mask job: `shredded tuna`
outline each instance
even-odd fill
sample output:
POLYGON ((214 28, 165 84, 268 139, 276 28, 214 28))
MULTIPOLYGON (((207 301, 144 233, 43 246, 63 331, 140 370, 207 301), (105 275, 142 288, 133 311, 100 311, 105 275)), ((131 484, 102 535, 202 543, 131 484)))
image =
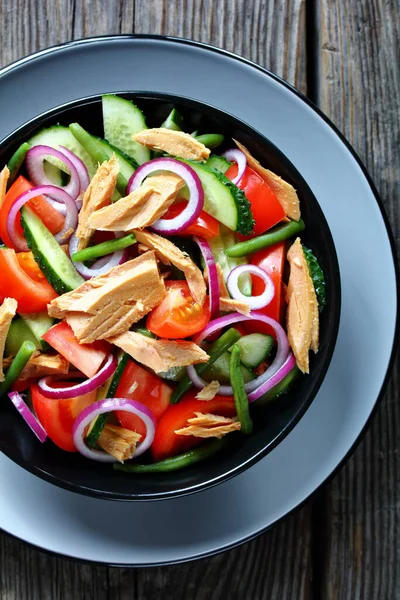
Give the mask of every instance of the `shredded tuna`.
POLYGON ((100 447, 105 451, 110 454, 120 462, 130 459, 134 456, 137 443, 141 440, 141 436, 139 433, 114 425, 106 424, 97 442, 100 447))
POLYGON ((238 312, 244 315, 248 316, 250 313, 250 308, 249 304, 240 300, 230 299, 232 298, 226 298, 220 297, 220 312, 238 312))
POLYGON ((213 399, 218 393, 220 386, 219 382, 217 381, 212 381, 196 394, 196 399, 207 401, 213 399))
POLYGON ((167 371, 171 368, 206 362, 209 360, 209 356, 198 346, 192 342, 179 340, 175 340, 153 339, 135 332, 130 331, 107 340, 123 350, 138 362, 150 368, 157 373, 167 371))
MULTIPOLYGON (((53 375, 60 375, 67 374, 69 370, 69 363, 62 355, 56 354, 57 355, 36 352, 30 359, 21 373, 20 378, 22 381, 31 378, 38 378, 53 375)), ((3 362, 4 366, 9 367, 14 357, 7 357, 3 362)))
POLYGON ((168 265, 172 264, 182 271, 185 275, 192 295, 195 301, 202 306, 204 304, 206 293, 206 287, 203 276, 200 270, 189 256, 182 251, 170 241, 156 234, 145 231, 134 230, 134 234, 136 235, 138 242, 147 246, 154 250, 157 256, 164 264, 168 265))
POLYGON ((3 366, 5 366, 3 360, 5 344, 10 325, 13 318, 15 316, 18 304, 14 298, 5 298, 0 308, 0 382, 4 380, 3 366))
POLYGON ((229 293, 227 289, 222 269, 219 263, 216 263, 217 274, 218 278, 219 288, 220 298, 229 298, 229 293))
POLYGON ((81 250, 87 247, 91 237, 95 231, 89 224, 89 218, 92 213, 109 204, 111 200, 115 187, 119 171, 118 163, 114 154, 110 160, 101 164, 84 194, 82 207, 79 214, 78 225, 76 235, 79 241, 78 250, 81 250))
POLYGON ((7 166, 6 165, 0 173, 0 208, 1 208, 5 198, 8 180, 9 178, 10 172, 7 166))
POLYGON ((190 135, 186 133, 171 130, 164 128, 145 129, 132 137, 135 141, 152 149, 165 152, 172 156, 187 159, 200 161, 207 160, 210 154, 210 150, 203 144, 190 135))
POLYGON ((191 436, 205 438, 215 437, 220 438, 229 433, 235 431, 239 431, 241 427, 240 423, 236 417, 232 418, 208 413, 202 414, 204 413, 195 412, 196 417, 191 418, 187 420, 188 425, 181 429, 174 431, 178 435, 191 436))
POLYGON ((298 221, 300 218, 300 202, 297 194, 294 188, 280 177, 269 170, 264 168, 250 153, 245 146, 234 140, 239 149, 245 154, 248 166, 261 176, 272 190, 278 199, 287 216, 294 220, 298 221))
POLYGON ((287 256, 290 266, 290 273, 287 291, 288 304, 287 317, 287 330, 289 343, 295 356, 298 367, 304 373, 309 373, 309 352, 310 348, 316 353, 318 349, 319 325, 318 305, 313 283, 308 268, 299 237, 298 237, 289 250, 287 256))

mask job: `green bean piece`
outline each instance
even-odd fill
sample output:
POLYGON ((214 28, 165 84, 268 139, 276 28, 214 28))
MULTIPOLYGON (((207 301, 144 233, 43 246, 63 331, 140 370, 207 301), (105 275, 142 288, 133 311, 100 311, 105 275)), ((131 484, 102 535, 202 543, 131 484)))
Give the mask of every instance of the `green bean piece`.
MULTIPOLYGON (((204 363, 196 367, 196 371, 200 376, 210 366, 227 350, 241 338, 240 333, 235 328, 231 328, 223 334, 220 338, 213 343, 208 353, 210 357, 207 363, 204 363)), ((187 373, 186 373, 173 392, 170 401, 171 404, 176 404, 181 398, 193 385, 187 373)))
POLYGON ((304 222, 301 218, 299 221, 292 221, 276 227, 267 233, 261 235, 246 241, 240 242, 226 249, 225 252, 227 256, 236 258, 246 256, 257 251, 271 246, 290 238, 291 237, 304 230, 305 226, 304 222))
POLYGON ((132 328, 132 330, 136 333, 140 334, 149 338, 156 339, 156 336, 150 331, 146 328, 142 327, 137 327, 139 328, 132 328))
POLYGON ((252 432, 253 426, 249 411, 249 404, 247 395, 245 389, 243 376, 240 367, 240 348, 236 343, 232 349, 230 361, 230 375, 234 398, 235 405, 237 413, 241 426, 241 432, 245 434, 249 434, 252 432))
POLYGON ((21 374, 32 355, 36 350, 36 346, 30 341, 24 341, 21 345, 8 370, 5 376, 4 380, 0 386, 0 398, 7 393, 11 387, 21 374))
POLYGON ((118 238, 108 241, 92 246, 90 246, 80 251, 74 253, 71 258, 75 262, 80 262, 89 261, 99 257, 105 256, 128 247, 136 243, 136 238, 134 234, 129 234, 121 238, 118 238))
POLYGON ((196 134, 195 139, 206 146, 207 148, 212 149, 216 148, 222 144, 224 140, 224 135, 220 134, 204 134, 202 135, 197 135, 196 134))
POLYGON ((195 464, 208 458, 218 452, 221 448, 225 446, 227 439, 225 438, 214 440, 209 443, 174 457, 165 459, 158 462, 147 464, 122 463, 113 464, 113 469, 129 473, 153 473, 168 472, 180 470, 195 464))
POLYGON ((26 142, 19 146, 19 147, 10 159, 7 166, 10 172, 7 184, 8 189, 14 182, 17 177, 21 167, 25 159, 26 155, 31 146, 26 142))
MULTIPOLYGON (((95 449, 98 440, 102 433, 108 417, 108 412, 98 415, 92 428, 87 436, 85 441, 89 448, 95 449)), ((115 371, 107 393, 107 398, 112 398, 114 397, 123 373, 129 360, 129 354, 124 353, 121 358, 115 371)))

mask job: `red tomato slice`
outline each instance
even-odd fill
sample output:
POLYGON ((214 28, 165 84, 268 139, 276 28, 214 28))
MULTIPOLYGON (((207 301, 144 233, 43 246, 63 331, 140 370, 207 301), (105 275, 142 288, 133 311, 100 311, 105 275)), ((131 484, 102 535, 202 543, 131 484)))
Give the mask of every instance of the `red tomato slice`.
POLYGON ((30 313, 43 312, 47 311, 47 304, 58 295, 46 280, 39 282, 30 277, 21 267, 16 254, 14 250, 6 248, 0 248, 0 303, 7 297, 12 297, 16 299, 18 303, 18 312, 29 314, 30 313))
MULTIPOLYGON (((73 425, 75 420, 82 410, 91 404, 96 401, 96 390, 82 396, 74 398, 62 400, 57 400, 45 398, 40 392, 36 383, 30 387, 33 406, 35 413, 50 439, 59 447, 64 450, 70 452, 77 452, 73 439, 72 432, 73 425)), ((71 384, 69 382, 63 384, 59 382, 58 387, 65 387, 71 384)))
POLYGON ((233 396, 215 396, 212 400, 206 401, 197 400, 195 397, 197 390, 192 390, 186 394, 182 400, 177 404, 169 406, 158 422, 154 440, 151 448, 151 452, 154 460, 157 461, 179 454, 197 445, 201 444, 204 440, 193 436, 180 436, 174 431, 186 427, 188 419, 194 417, 196 412, 205 412, 230 417, 234 416, 236 413, 233 396))
MULTIPOLYGON (((286 255, 286 245, 284 241, 268 248, 255 253, 251 257, 251 264, 258 266, 266 272, 271 278, 275 287, 275 293, 274 297, 269 305, 259 310, 263 314, 276 320, 282 324, 283 319, 284 299, 283 285, 282 281, 286 255)), ((248 332, 259 332, 271 334, 275 337, 275 333, 268 325, 257 322, 246 322, 245 326, 248 332)), ((260 295, 266 287, 259 277, 252 277, 253 283, 252 295, 260 295)))
POLYGON ((166 297, 156 308, 152 310, 147 319, 146 325, 149 330, 156 335, 163 338, 180 339, 191 336, 203 329, 210 320, 210 310, 208 297, 206 297, 203 307, 194 301, 192 297, 187 283, 183 281, 166 281, 165 284, 168 292, 166 297))
MULTIPOLYGON (((251 167, 246 167, 244 174, 238 185, 239 188, 243 190, 250 203, 252 212, 255 222, 253 235, 249 236, 239 236, 242 240, 259 235, 263 233, 281 221, 286 215, 278 199, 272 190, 264 180, 251 167)), ((237 174, 237 165, 235 164, 230 167, 226 173, 227 177, 232 180, 237 174)))
POLYGON ((45 276, 36 262, 33 256, 33 252, 19 252, 16 256, 20 266, 25 272, 30 277, 35 281, 41 282, 46 280, 45 276))
POLYGON ((109 352, 109 343, 100 341, 90 344, 80 344, 76 338, 71 328, 65 321, 56 324, 43 335, 43 339, 80 371, 90 378, 96 374, 109 352))
MULTIPOLYGON (((170 404, 170 399, 172 391, 170 387, 160 378, 130 360, 126 366, 116 391, 115 397, 120 398, 127 398, 135 400, 143 404, 149 408, 158 420, 170 404)), ((132 414, 122 411, 116 411, 115 413, 122 427, 140 433, 143 437, 146 433, 146 428, 142 420, 138 417, 132 414)))
MULTIPOLYGON (((15 249, 8 234, 6 224, 8 214, 16 199, 23 193, 34 187, 25 177, 19 176, 8 191, 0 210, 0 237, 7 246, 15 249)), ((46 227, 54 234, 61 230, 64 222, 64 217, 55 209, 47 201, 42 195, 29 201, 27 204, 39 217, 46 227)), ((18 211, 15 223, 15 228, 20 235, 24 235, 20 221, 20 214, 18 211)))
MULTIPOLYGON (((204 211, 201 211, 199 217, 195 220, 193 224, 188 227, 178 235, 192 235, 201 236, 207 239, 213 238, 219 234, 219 221, 204 211)), ((161 218, 166 219, 172 219, 179 215, 187 205, 187 200, 180 200, 169 207, 168 212, 161 218)))

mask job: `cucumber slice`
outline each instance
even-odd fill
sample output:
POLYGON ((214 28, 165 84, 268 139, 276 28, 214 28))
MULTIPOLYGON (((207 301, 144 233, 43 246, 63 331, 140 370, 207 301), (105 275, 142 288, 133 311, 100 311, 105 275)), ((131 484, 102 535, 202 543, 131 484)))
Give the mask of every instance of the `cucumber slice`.
POLYGON ((277 384, 262 396, 254 402, 254 406, 263 406, 268 403, 279 398, 287 393, 290 389, 295 380, 300 376, 301 372, 299 368, 295 365, 289 373, 277 384))
POLYGON ((45 349, 49 346, 41 337, 54 325, 55 320, 46 313, 37 313, 33 314, 21 315, 21 317, 24 322, 29 328, 43 351, 45 349))
MULTIPOLYGON (((211 382, 212 380, 216 380, 223 384, 230 384, 230 352, 225 352, 209 367, 208 367, 201 377, 208 382, 211 382)), ((245 384, 255 378, 255 376, 245 365, 241 364, 241 370, 245 384)))
MULTIPOLYGON (((58 150, 59 145, 66 147, 79 157, 85 164, 91 180, 97 169, 97 163, 82 146, 76 138, 72 134, 68 127, 57 125, 53 126, 42 130, 37 134, 28 140, 30 147, 38 145, 47 145, 58 150)), ((56 158, 49 156, 46 160, 62 171, 67 172, 64 164, 56 158)))
POLYGON ((236 343, 240 350, 241 363, 250 369, 258 367, 270 354, 274 345, 274 340, 272 336, 265 334, 257 333, 253 333, 244 336, 236 343))
POLYGON ((244 193, 219 171, 196 162, 187 160, 180 160, 192 167, 199 177, 204 191, 204 210, 222 223, 231 230, 236 231, 244 235, 248 235, 252 232, 254 224, 249 202, 244 193))
POLYGON ((140 165, 150 160, 150 150, 132 139, 133 135, 147 128, 144 116, 141 110, 134 104, 130 101, 114 95, 103 95, 102 99, 104 134, 107 141, 121 150, 136 161, 140 165))
POLYGON ((227 173, 226 172, 230 167, 233 163, 229 162, 225 157, 214 154, 213 153, 205 163, 207 167, 215 169, 219 171, 223 174, 227 173))
POLYGON ((26 206, 21 209, 21 222, 24 232, 25 238, 29 247, 33 254, 35 259, 46 278, 58 294, 62 294, 73 290, 81 285, 84 281, 51 233, 45 226, 37 215, 26 206))
POLYGON ((179 381, 183 378, 186 372, 186 367, 171 367, 168 371, 162 372, 158 372, 157 375, 163 379, 170 381, 178 382, 179 381))
POLYGON ((23 342, 26 341, 32 342, 39 351, 41 348, 40 344, 30 329, 21 318, 17 317, 11 323, 8 332, 5 344, 5 356, 16 356, 23 342))
POLYGON ((161 125, 160 127, 176 131, 183 131, 183 119, 180 113, 174 107, 166 119, 161 125))
POLYGON ((96 162, 101 164, 105 161, 110 159, 113 154, 115 154, 120 169, 117 181, 117 188, 121 195, 125 195, 127 185, 131 176, 137 167, 137 163, 132 159, 108 142, 89 133, 77 123, 70 124, 70 130, 74 136, 96 162))
MULTIPOLYGON (((221 267, 225 281, 233 268, 240 265, 247 264, 247 260, 245 257, 239 258, 231 258, 226 255, 225 250, 236 243, 236 239, 234 233, 224 226, 220 226, 220 230, 219 235, 210 239, 209 242, 215 260, 221 267)), ((244 274, 240 277, 239 284, 239 288, 242 293, 247 296, 251 296, 252 288, 252 279, 250 274, 244 274)))

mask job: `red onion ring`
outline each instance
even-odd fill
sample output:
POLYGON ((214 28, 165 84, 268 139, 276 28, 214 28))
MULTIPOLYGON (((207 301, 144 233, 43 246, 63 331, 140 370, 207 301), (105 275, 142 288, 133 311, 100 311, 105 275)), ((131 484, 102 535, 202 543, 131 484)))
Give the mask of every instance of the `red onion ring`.
POLYGON ((248 394, 249 403, 251 403, 259 398, 264 394, 271 389, 281 381, 292 370, 296 363, 295 357, 292 352, 290 352, 285 362, 279 370, 266 381, 262 384, 255 390, 248 394))
MULTIPOLYGON (((97 260, 90 268, 85 266, 85 263, 72 261, 76 269, 86 280, 99 275, 105 274, 114 267, 128 260, 129 254, 128 249, 126 248, 103 257, 97 260)), ((69 244, 69 253, 70 257, 76 252, 78 251, 78 239, 75 232, 74 232, 71 237, 69 244)), ((120 232, 115 233, 117 238, 120 232)))
POLYGON ((77 172, 80 183, 80 192, 85 192, 90 183, 90 180, 87 168, 85 164, 82 159, 81 159, 69 149, 63 146, 59 146, 61 151, 71 162, 74 166, 77 172))
POLYGON ((38 145, 33 147, 27 152, 25 160, 29 178, 35 185, 55 185, 47 176, 44 170, 44 157, 51 156, 56 158, 64 163, 70 172, 70 180, 68 184, 62 188, 66 192, 75 200, 79 194, 81 189, 80 179, 75 165, 67 155, 47 145, 38 145))
MULTIPOLYGON (((193 340, 198 346, 210 335, 228 325, 243 321, 260 321, 267 324, 273 328, 275 332, 277 340, 277 350, 275 358, 272 363, 264 373, 255 379, 245 384, 245 389, 247 393, 254 391, 271 378, 284 364, 288 356, 289 350, 289 346, 286 334, 281 325, 273 319, 257 312, 251 312, 250 316, 234 313, 220 317, 209 323, 193 340)), ((201 389, 208 384, 200 377, 192 364, 186 368, 193 385, 201 389)), ((217 394, 222 395, 233 395, 232 387, 227 385, 221 385, 217 394)))
POLYGON ((210 307, 211 319, 216 318, 219 314, 219 310, 220 294, 218 276, 215 260, 208 241, 203 238, 195 236, 194 240, 198 245, 199 247, 205 262, 208 278, 209 293, 210 307))
POLYGON ((75 230, 78 219, 78 212, 76 204, 72 197, 63 189, 53 185, 41 185, 25 192, 16 199, 9 212, 7 217, 6 226, 8 234, 14 246, 21 251, 30 251, 24 238, 15 231, 15 222, 18 212, 22 207, 26 203, 37 196, 46 195, 50 196, 60 202, 64 202, 66 209, 66 216, 62 230, 56 234, 55 239, 60 243, 67 241, 65 235, 70 229, 75 230))
POLYGON ((47 434, 45 430, 41 424, 32 412, 25 402, 23 397, 19 392, 14 391, 7 394, 15 407, 27 424, 39 440, 40 442, 44 443, 47 438, 47 434))
POLYGON ((228 160, 237 163, 238 168, 238 172, 235 178, 231 179, 233 184, 238 185, 243 176, 244 173, 247 166, 247 161, 246 157, 243 152, 237 149, 231 149, 221 154, 228 160))
POLYGON ((106 398, 90 405, 81 412, 76 419, 73 426, 73 439, 76 447, 79 452, 86 457, 101 462, 108 463, 119 462, 114 457, 107 453, 102 451, 89 449, 84 440, 85 429, 98 415, 115 411, 125 411, 133 414, 137 416, 143 421, 146 426, 146 435, 143 441, 140 442, 135 450, 134 458, 138 457, 146 451, 151 445, 154 439, 156 424, 156 420, 151 410, 144 405, 136 401, 124 398, 106 398))
POLYGON ((37 382, 43 396, 50 399, 68 399, 83 395, 93 391, 105 383, 111 375, 115 372, 118 363, 116 358, 111 353, 104 365, 92 378, 87 379, 81 383, 65 388, 53 388, 51 385, 52 382, 58 382, 63 380, 63 376, 48 376, 42 378, 37 382))
POLYGON ((227 280, 227 287, 233 299, 245 302, 249 305, 251 310, 258 310, 270 304, 275 294, 275 287, 271 278, 264 270, 257 266, 244 264, 236 267, 229 273, 227 280), (239 279, 242 274, 252 274, 257 276, 262 279, 265 284, 265 289, 262 294, 255 296, 246 296, 239 290, 239 279))
POLYGON ((150 228, 158 233, 173 234, 179 233, 191 225, 196 220, 204 206, 204 192, 199 177, 190 166, 177 160, 170 158, 156 158, 142 165, 134 172, 129 181, 127 187, 127 195, 139 188, 145 178, 153 173, 157 171, 168 171, 177 175, 183 179, 189 190, 189 200, 187 205, 181 213, 172 219, 158 219, 150 228))

